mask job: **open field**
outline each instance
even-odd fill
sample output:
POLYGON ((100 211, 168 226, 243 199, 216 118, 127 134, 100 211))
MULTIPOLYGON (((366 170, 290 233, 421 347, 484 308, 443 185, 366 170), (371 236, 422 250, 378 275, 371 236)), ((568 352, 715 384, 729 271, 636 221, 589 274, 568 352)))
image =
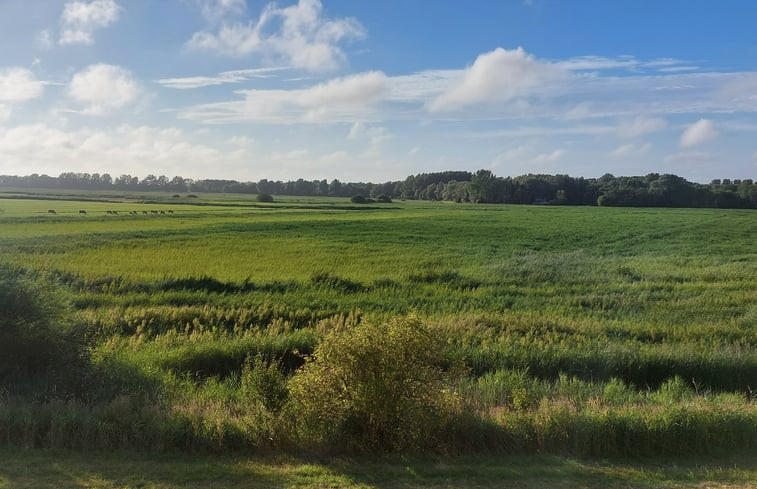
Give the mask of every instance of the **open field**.
POLYGON ((181 196, 54 193, 25 195, 9 190, 0 201, 0 261, 36 271, 62 284, 75 322, 85 333, 93 376, 85 396, 30 404, 22 394, 0 398, 0 444, 27 447, 124 449, 287 450, 297 443, 278 413, 251 401, 245 386, 244 360, 259 354, 289 378, 330 331, 409 316, 418 317, 462 361, 466 374, 455 380, 454 392, 472 419, 436 439, 448 451, 564 452, 585 456, 707 453, 713 450, 753 453, 757 443, 757 215, 753 210, 668 209, 478 205, 420 202, 354 205, 343 199, 280 199, 272 204, 258 204, 252 196, 181 196))

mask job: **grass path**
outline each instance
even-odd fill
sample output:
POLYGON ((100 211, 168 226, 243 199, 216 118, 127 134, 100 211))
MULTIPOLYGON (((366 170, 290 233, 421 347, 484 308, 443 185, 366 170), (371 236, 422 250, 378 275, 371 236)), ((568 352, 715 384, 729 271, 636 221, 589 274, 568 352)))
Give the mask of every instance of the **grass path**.
POLYGON ((289 457, 261 458, 177 454, 171 455, 152 455, 132 453, 108 453, 104 454, 36 451, 16 451, 0 450, 0 489, 50 489, 89 488, 126 489, 315 488, 492 488, 497 487, 550 488, 757 488, 757 454, 743 454, 737 457, 677 460, 593 461, 553 456, 494 456, 451 458, 414 458, 394 457, 375 459, 309 459, 289 457))

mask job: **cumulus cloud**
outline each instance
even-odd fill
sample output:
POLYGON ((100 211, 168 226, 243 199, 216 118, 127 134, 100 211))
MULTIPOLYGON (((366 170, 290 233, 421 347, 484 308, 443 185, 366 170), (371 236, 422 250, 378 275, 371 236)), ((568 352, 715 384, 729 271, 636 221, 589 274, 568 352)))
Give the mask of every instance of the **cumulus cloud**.
POLYGON ((59 42, 61 45, 72 44, 90 44, 94 42, 93 35, 94 31, 112 25, 118 18, 122 9, 115 0, 96 0, 90 1, 74 0, 66 3, 61 17, 62 30, 59 42))
POLYGON ((685 129, 680 138, 680 145, 683 147, 691 147, 696 146, 713 139, 717 137, 718 132, 711 120, 707 119, 701 119, 696 122, 685 129))
POLYGON ((215 76, 196 76, 188 77, 168 78, 157 80, 157 83, 165 87, 179 89, 191 89, 233 83, 240 83, 255 78, 268 78, 274 76, 275 72, 284 70, 282 68, 256 68, 258 69, 235 70, 222 72, 215 76))
POLYGON ((196 32, 186 44, 187 48, 193 50, 219 53, 223 55, 236 56, 258 55, 266 61, 316 72, 332 70, 340 66, 345 61, 346 56, 339 43, 345 40, 364 38, 365 31, 359 22, 353 18, 327 19, 323 17, 321 0, 300 0, 296 5, 280 8, 274 3, 268 4, 263 10, 259 18, 245 23, 225 23, 215 32, 202 31, 196 32))
POLYGON ((83 106, 83 113, 95 115, 103 115, 113 110, 122 108, 136 101, 141 96, 141 90, 138 84, 134 81, 131 72, 118 66, 103 64, 97 64, 90 66, 73 76, 68 87, 68 92, 71 98, 83 106))
POLYGON ((519 96, 527 95, 529 91, 561 78, 565 75, 563 70, 550 63, 539 61, 519 47, 513 51, 498 48, 493 51, 479 55, 471 67, 466 69, 459 83, 454 84, 429 104, 431 112, 450 111, 482 103, 496 101, 506 101, 519 96))
POLYGON ((22 102, 39 97, 43 94, 45 82, 37 80, 33 73, 28 69, 16 67, 0 69, 0 102, 6 102, 13 103, 22 102))
POLYGON ((634 138, 665 129, 667 125, 666 119, 658 118, 636 117, 636 118, 621 123, 618 127, 618 135, 624 138, 634 138))
POLYGON ((381 99, 386 90, 387 78, 382 72, 368 72, 341 78, 337 78, 308 88, 288 90, 244 90, 236 92, 244 97, 243 101, 199 105, 180 113, 180 117, 209 123, 250 121, 282 123, 301 122, 342 122, 359 120, 369 115, 371 106, 381 99))

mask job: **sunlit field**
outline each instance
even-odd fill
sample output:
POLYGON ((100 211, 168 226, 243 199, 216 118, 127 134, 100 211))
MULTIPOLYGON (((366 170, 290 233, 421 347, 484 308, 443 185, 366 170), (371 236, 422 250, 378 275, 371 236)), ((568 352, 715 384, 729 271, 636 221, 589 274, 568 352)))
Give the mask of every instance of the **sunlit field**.
MULTIPOLYGON (((674 454, 749 451, 757 447, 757 214, 747 210, 666 209, 483 205, 421 202, 357 205, 343 199, 287 199, 264 205, 250 196, 107 195, 92 193, 78 196, 92 200, 40 200, 40 194, 0 199, 0 260, 41 275, 63 287, 76 323, 84 330, 94 370, 108 373, 81 398, 33 404, 13 395, 0 398, 0 440, 11 446, 110 449, 288 450, 303 442, 282 419, 286 412, 249 398, 250 358, 259 357, 290 379, 329 331, 409 317, 420 319, 462 362, 465 374, 455 380, 454 393, 468 417, 464 428, 450 428, 435 441, 445 452, 559 452, 582 456, 674 454)), ((78 197, 47 192, 45 199, 78 197)))

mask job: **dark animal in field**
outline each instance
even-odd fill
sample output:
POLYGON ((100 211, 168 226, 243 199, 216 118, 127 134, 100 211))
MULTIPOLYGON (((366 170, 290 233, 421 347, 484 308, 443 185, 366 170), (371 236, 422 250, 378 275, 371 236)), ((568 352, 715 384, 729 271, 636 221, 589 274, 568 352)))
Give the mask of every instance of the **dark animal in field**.
POLYGON ((165 211, 161 210, 158 212, 162 215, 165 215, 165 211))
POLYGON ((49 213, 47 214, 57 214, 55 210, 51 209, 50 208, 47 212, 49 213))
POLYGON ((135 215, 138 213, 135 211, 129 211, 129 214, 131 215, 135 215))
POLYGON ((142 211, 143 216, 144 215, 146 215, 149 213, 146 211, 142 211))
POLYGON ((154 210, 151 210, 150 213, 153 214, 158 214, 158 211, 154 210))
POLYGON ((174 213, 173 210, 168 210, 167 212, 168 214, 172 214, 174 213))
POLYGON ((84 210, 79 210, 78 213, 80 214, 87 215, 87 212, 84 210))

